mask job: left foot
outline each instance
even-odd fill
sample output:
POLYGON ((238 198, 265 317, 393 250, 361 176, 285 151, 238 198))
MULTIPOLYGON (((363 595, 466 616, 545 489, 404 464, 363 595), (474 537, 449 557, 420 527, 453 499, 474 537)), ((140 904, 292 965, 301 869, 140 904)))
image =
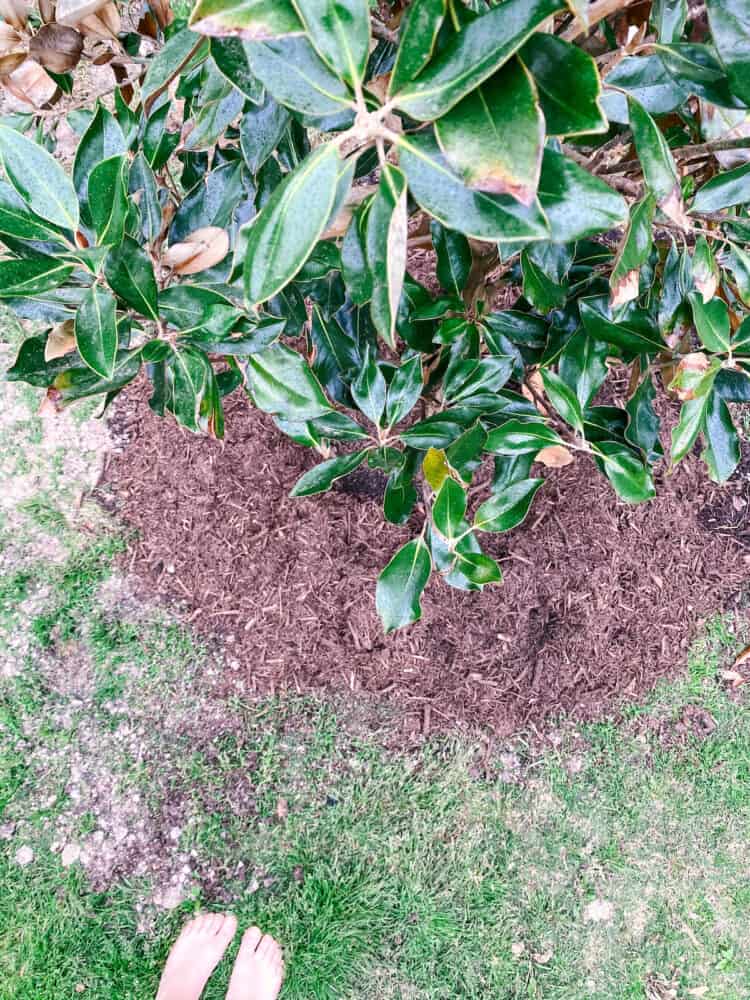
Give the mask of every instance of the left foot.
POLYGON ((231 914, 216 914, 206 913, 198 916, 185 925, 170 952, 161 979, 156 1000, 198 1000, 211 974, 222 957, 236 930, 236 918, 231 914))

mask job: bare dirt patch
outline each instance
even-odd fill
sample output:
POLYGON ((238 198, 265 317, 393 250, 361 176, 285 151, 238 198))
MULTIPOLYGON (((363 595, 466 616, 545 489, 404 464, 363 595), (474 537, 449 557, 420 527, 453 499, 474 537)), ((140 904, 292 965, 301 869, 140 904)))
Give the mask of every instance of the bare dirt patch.
POLYGON ((109 462, 104 488, 125 520, 139 532, 127 562, 148 590, 183 603, 190 621, 205 633, 223 633, 240 662, 250 691, 345 689, 386 697, 404 711, 412 730, 440 729, 457 721, 488 726, 501 737, 561 714, 590 719, 613 711, 622 697, 637 698, 661 676, 680 669, 696 622, 727 602, 742 589, 748 570, 741 545, 731 534, 706 525, 706 511, 721 508, 728 493, 707 481, 704 470, 692 456, 671 476, 659 475, 657 500, 634 508, 618 501, 606 481, 584 461, 552 473, 526 524, 507 536, 486 536, 488 551, 502 561, 505 583, 482 594, 462 594, 433 579, 425 595, 423 622, 391 637, 383 636, 374 608, 374 583, 379 570, 420 521, 401 529, 386 524, 369 488, 357 495, 340 491, 301 502, 287 497, 298 476, 313 464, 314 455, 291 443, 239 395, 227 401, 227 441, 221 443, 195 438, 150 413, 136 388, 121 400, 118 421, 129 428, 130 444, 109 462))

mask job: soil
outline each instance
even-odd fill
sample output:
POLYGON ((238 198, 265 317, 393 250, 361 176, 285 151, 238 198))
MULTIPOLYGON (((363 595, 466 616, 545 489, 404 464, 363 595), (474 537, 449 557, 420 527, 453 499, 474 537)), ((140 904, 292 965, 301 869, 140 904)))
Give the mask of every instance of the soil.
POLYGON ((562 714, 582 720, 615 714, 623 699, 638 698, 661 676, 679 670, 699 619, 741 599, 749 570, 743 513, 748 507, 748 460, 723 489, 711 484, 696 456, 691 456, 672 474, 658 473, 657 500, 634 508, 619 501, 606 481, 584 458, 560 470, 551 470, 526 523, 505 536, 484 535, 485 548, 503 564, 504 584, 473 594, 452 590, 434 577, 424 594, 422 622, 385 638, 373 607, 377 572, 419 526, 419 511, 405 528, 387 524, 378 503, 379 484, 368 481, 307 500, 291 500, 287 494, 299 476, 315 462, 313 454, 288 440, 238 393, 227 400, 227 437, 223 443, 195 437, 148 411, 143 386, 136 386, 118 400, 114 419, 130 441, 121 453, 110 457, 102 489, 137 536, 127 562, 149 592, 183 604, 189 620, 205 634, 220 634, 240 661, 249 693, 342 689, 385 698, 404 715, 406 729, 423 733, 461 723, 489 728, 500 739, 522 730, 534 732, 562 714))

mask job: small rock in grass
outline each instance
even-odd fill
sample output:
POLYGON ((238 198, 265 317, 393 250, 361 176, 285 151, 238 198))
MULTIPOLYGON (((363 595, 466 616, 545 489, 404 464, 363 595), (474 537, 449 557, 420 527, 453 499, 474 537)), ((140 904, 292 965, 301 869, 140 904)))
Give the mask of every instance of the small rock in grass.
POLYGON ((35 856, 34 852, 30 846, 24 845, 18 849, 15 855, 15 860, 18 865, 22 867, 26 867, 33 862, 35 856))
POLYGON ((600 899, 595 899, 585 907, 583 915, 585 922, 591 922, 600 923, 609 922, 613 919, 614 913, 614 907, 612 903, 608 901, 600 899))
POLYGON ((80 860, 81 852, 79 845, 70 843, 65 846, 62 851, 61 858, 61 862, 64 867, 68 867, 80 860))

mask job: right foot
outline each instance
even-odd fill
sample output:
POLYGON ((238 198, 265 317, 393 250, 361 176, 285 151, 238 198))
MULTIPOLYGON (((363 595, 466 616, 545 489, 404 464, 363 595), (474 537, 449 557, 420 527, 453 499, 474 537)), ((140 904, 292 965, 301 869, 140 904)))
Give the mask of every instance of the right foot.
POLYGON ((257 927, 252 927, 244 933, 230 981, 226 1000, 275 1000, 280 990, 284 972, 281 948, 271 935, 263 935, 257 927))

